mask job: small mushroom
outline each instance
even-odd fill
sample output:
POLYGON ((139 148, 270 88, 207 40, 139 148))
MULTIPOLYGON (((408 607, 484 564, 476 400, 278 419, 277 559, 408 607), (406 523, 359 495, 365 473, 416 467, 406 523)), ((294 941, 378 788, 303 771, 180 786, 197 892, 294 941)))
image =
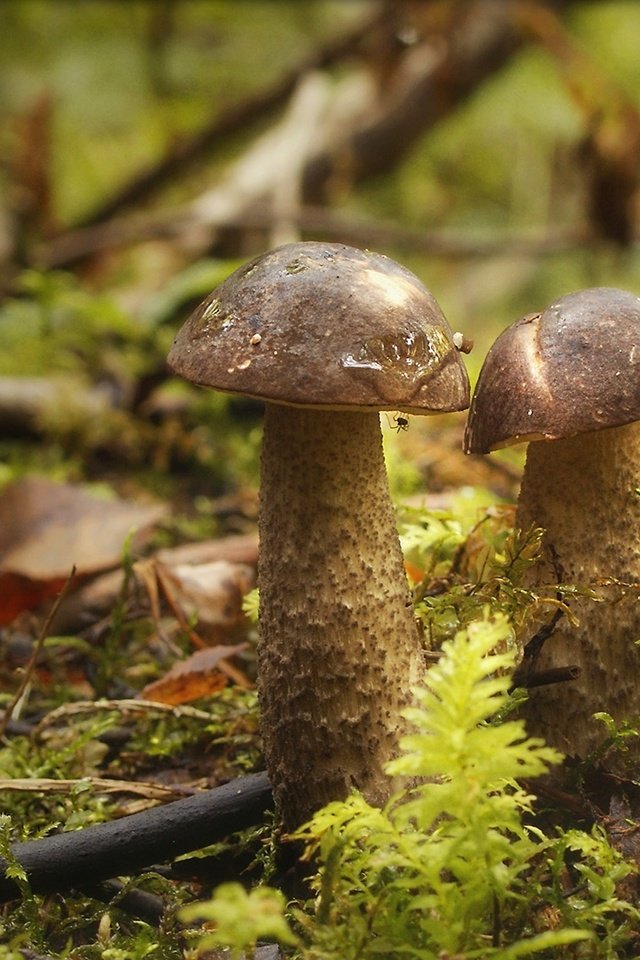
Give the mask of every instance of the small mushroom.
POLYGON ((403 564, 385 470, 379 416, 381 409, 421 414, 466 409, 469 382, 438 303, 414 275, 386 257, 336 244, 308 242, 286 245, 254 259, 231 275, 194 313, 176 337, 168 362, 178 374, 196 383, 265 400, 260 499, 260 608, 258 661, 262 735, 267 767, 286 829, 297 826, 328 801, 343 798, 355 786, 373 803, 384 803, 393 786, 384 773, 385 762, 394 756, 403 725, 401 714, 423 674, 423 657, 403 564))
MULTIPOLYGON (((464 447, 468 453, 482 453, 514 443, 530 441, 516 514, 517 526, 524 530, 534 526, 544 528, 543 555, 531 572, 531 585, 546 585, 551 596, 554 582, 594 586, 603 602, 579 595, 569 601, 579 627, 564 617, 542 647, 533 666, 536 672, 571 665, 579 667, 579 676, 568 682, 531 689, 526 709, 529 729, 571 756, 584 758, 601 744, 607 730, 592 715, 602 710, 619 722, 640 714, 640 604, 637 590, 640 579, 640 411, 640 297, 612 288, 593 288, 564 296, 541 312, 524 317, 502 333, 492 347, 482 367, 469 415, 464 447), (634 587, 606 586, 609 577, 634 587)), ((626 742, 635 763, 640 757, 640 738, 626 742)), ((610 754, 605 761, 610 770, 622 769, 621 759, 610 754)))

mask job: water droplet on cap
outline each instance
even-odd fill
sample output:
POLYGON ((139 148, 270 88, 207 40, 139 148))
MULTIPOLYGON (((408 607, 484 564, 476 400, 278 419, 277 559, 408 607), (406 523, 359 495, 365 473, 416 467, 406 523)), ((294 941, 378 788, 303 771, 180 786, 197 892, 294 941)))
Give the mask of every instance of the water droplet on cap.
POLYGON ((341 358, 342 366, 352 371, 354 376, 373 380, 380 395, 389 400, 400 398, 409 399, 417 394, 423 385, 441 365, 452 349, 452 343, 443 330, 433 325, 427 332, 409 331, 397 337, 370 338, 357 349, 341 358))

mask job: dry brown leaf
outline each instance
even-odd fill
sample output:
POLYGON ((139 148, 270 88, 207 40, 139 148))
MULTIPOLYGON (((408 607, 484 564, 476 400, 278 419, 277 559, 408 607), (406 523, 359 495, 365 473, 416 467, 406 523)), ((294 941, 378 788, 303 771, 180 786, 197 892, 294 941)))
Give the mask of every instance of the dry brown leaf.
POLYGON ((198 564, 209 563, 220 560, 252 566, 256 567, 258 558, 258 539, 257 534, 235 534, 213 540, 184 544, 159 550, 154 556, 163 563, 172 566, 179 564, 198 564))
MULTIPOLYGON (((156 570, 185 565, 198 566, 225 560, 232 567, 240 564, 243 569, 238 576, 231 576, 233 603, 235 612, 231 619, 234 625, 241 623, 241 602, 237 596, 237 585, 243 592, 245 577, 249 585, 248 590, 254 585, 258 550, 257 534, 233 535, 216 540, 183 544, 176 547, 164 548, 146 560, 136 562, 134 570, 149 596, 149 602, 156 620, 156 629, 161 633, 161 620, 157 605, 157 583, 156 570)), ((95 619, 108 615, 122 586, 124 574, 120 568, 100 575, 82 586, 68 599, 56 620, 55 629, 59 632, 73 632, 85 626, 88 612, 95 619)), ((171 599, 164 595, 176 617, 181 598, 173 596, 173 585, 165 575, 163 586, 171 591, 171 599)), ((217 642, 226 641, 225 628, 212 631, 217 642)), ((220 597, 222 609, 231 602, 231 598, 220 597)), ((194 606, 189 604, 189 613, 180 614, 180 619, 186 621, 194 606)), ((53 590, 45 596, 54 596, 61 583, 53 590)), ((25 607, 20 605, 16 612, 25 607)), ((229 620, 220 616, 219 620, 229 620)))
POLYGON ((45 601, 55 597, 63 585, 66 578, 62 577, 52 579, 48 581, 35 581, 25 577, 0 571, 0 627, 9 623, 24 610, 33 609, 45 601))
POLYGON ((144 531, 166 514, 166 508, 159 504, 140 506, 117 499, 105 500, 90 494, 80 486, 54 483, 42 477, 27 476, 6 487, 0 496, 0 569, 34 579, 45 580, 66 576, 74 563, 80 574, 94 573, 116 565, 120 562, 124 542, 132 531, 144 531))
POLYGON ((227 684, 227 676, 223 670, 225 659, 245 650, 248 644, 241 644, 230 646, 220 646, 199 650, 185 660, 175 664, 162 678, 149 684, 139 694, 144 700, 176 705, 188 703, 222 689, 227 684))
POLYGON ((173 599, 178 602, 187 618, 197 617, 198 623, 203 626, 227 629, 234 627, 243 619, 242 604, 244 595, 255 586, 255 571, 251 566, 218 560, 209 563, 195 564, 180 564, 169 566, 157 563, 157 568, 165 588, 169 587, 173 595, 173 599))
POLYGON ((80 577, 114 567, 120 562, 125 541, 136 530, 134 544, 139 545, 145 534, 167 511, 163 505, 138 505, 120 500, 104 500, 91 495, 82 487, 54 483, 42 477, 27 476, 6 487, 0 495, 0 625, 7 623, 22 610, 31 608, 56 593, 74 564, 80 577))

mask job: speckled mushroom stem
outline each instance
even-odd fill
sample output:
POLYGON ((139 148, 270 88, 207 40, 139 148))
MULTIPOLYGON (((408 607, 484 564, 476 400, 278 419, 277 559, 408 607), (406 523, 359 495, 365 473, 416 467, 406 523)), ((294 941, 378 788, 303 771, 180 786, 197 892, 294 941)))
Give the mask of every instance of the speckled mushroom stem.
MULTIPOLYGON (((592 718, 595 711, 607 711, 617 722, 640 715, 640 626, 640 500, 637 489, 640 484, 640 425, 632 424, 550 442, 532 442, 529 446, 517 513, 517 525, 523 529, 535 525, 546 529, 544 559, 531 570, 532 585, 547 585, 546 594, 554 597, 553 585, 558 582, 592 586, 603 599, 601 603, 582 596, 567 600, 580 625, 575 627, 564 617, 551 637, 547 639, 535 664, 535 670, 571 664, 580 666, 580 676, 573 681, 532 690, 526 708, 529 732, 541 736, 568 755, 584 758, 604 741, 607 732, 602 722, 592 718), (636 586, 631 589, 603 586, 603 579, 610 577, 636 586)), ((627 741, 632 769, 640 773, 640 738, 627 741)), ((602 761, 606 768, 622 773, 622 758, 612 753, 602 761)))
POLYGON ((260 597, 259 684, 263 740, 267 767, 286 830, 297 826, 328 801, 344 798, 355 786, 374 804, 383 804, 396 785, 383 772, 385 762, 397 754, 398 738, 405 728, 400 713, 412 700, 412 687, 423 677, 423 659, 387 484, 378 413, 313 410, 267 404, 262 455, 259 578, 260 597))

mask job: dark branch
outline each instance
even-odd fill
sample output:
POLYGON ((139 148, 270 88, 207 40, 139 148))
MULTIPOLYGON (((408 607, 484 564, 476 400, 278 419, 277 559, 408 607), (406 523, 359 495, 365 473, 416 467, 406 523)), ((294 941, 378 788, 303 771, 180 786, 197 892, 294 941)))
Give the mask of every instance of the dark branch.
POLYGON ((499 71, 527 41, 515 24, 508 4, 471 3, 453 15, 448 29, 437 39, 444 52, 440 59, 414 83, 389 100, 387 107, 381 115, 362 129, 355 131, 348 143, 340 146, 337 156, 328 152, 313 159, 305 171, 303 179, 303 197, 310 203, 323 201, 336 169, 344 166, 346 157, 351 180, 355 183, 392 170, 422 135, 455 110, 489 77, 499 71))
POLYGON ((551 619, 548 623, 541 626, 537 632, 533 635, 524 648, 522 662, 517 672, 523 673, 531 670, 545 643, 553 634, 560 620, 564 615, 564 609, 560 607, 555 610, 551 619))
MULTIPOLYGON (((266 773, 259 773, 237 779, 217 788, 118 820, 36 840, 17 843, 12 847, 12 853, 25 870, 31 888, 36 892, 58 891, 74 887, 89 887, 114 876, 131 875, 157 863, 209 845, 235 832, 258 824, 265 812, 272 808, 271 788, 266 773)), ((18 885, 6 875, 7 863, 0 858, 0 902, 19 897, 18 885)))
POLYGON ((519 685, 529 689, 541 686, 570 681, 575 679, 579 676, 581 671, 579 666, 575 665, 569 665, 528 673, 517 682, 514 676, 515 686, 519 685))
MULTIPOLYGON (((596 243, 596 237, 579 229, 569 229, 541 234, 470 236, 468 232, 440 231, 406 227, 398 223, 357 215, 319 206, 304 206, 291 213, 291 221, 307 234, 346 243, 378 248, 391 246, 449 259, 469 259, 493 257, 506 251, 515 256, 531 257, 546 256, 596 243)), ((199 220, 187 210, 172 210, 149 216, 115 220, 63 234, 39 250, 34 261, 42 268, 68 268, 84 257, 110 249, 132 245, 151 239, 174 238, 186 241, 194 231, 204 226, 213 229, 269 230, 273 224, 273 211, 265 203, 257 203, 250 208, 224 220, 199 220)), ((11 411, 11 404, 7 399, 6 404, 11 411)))

